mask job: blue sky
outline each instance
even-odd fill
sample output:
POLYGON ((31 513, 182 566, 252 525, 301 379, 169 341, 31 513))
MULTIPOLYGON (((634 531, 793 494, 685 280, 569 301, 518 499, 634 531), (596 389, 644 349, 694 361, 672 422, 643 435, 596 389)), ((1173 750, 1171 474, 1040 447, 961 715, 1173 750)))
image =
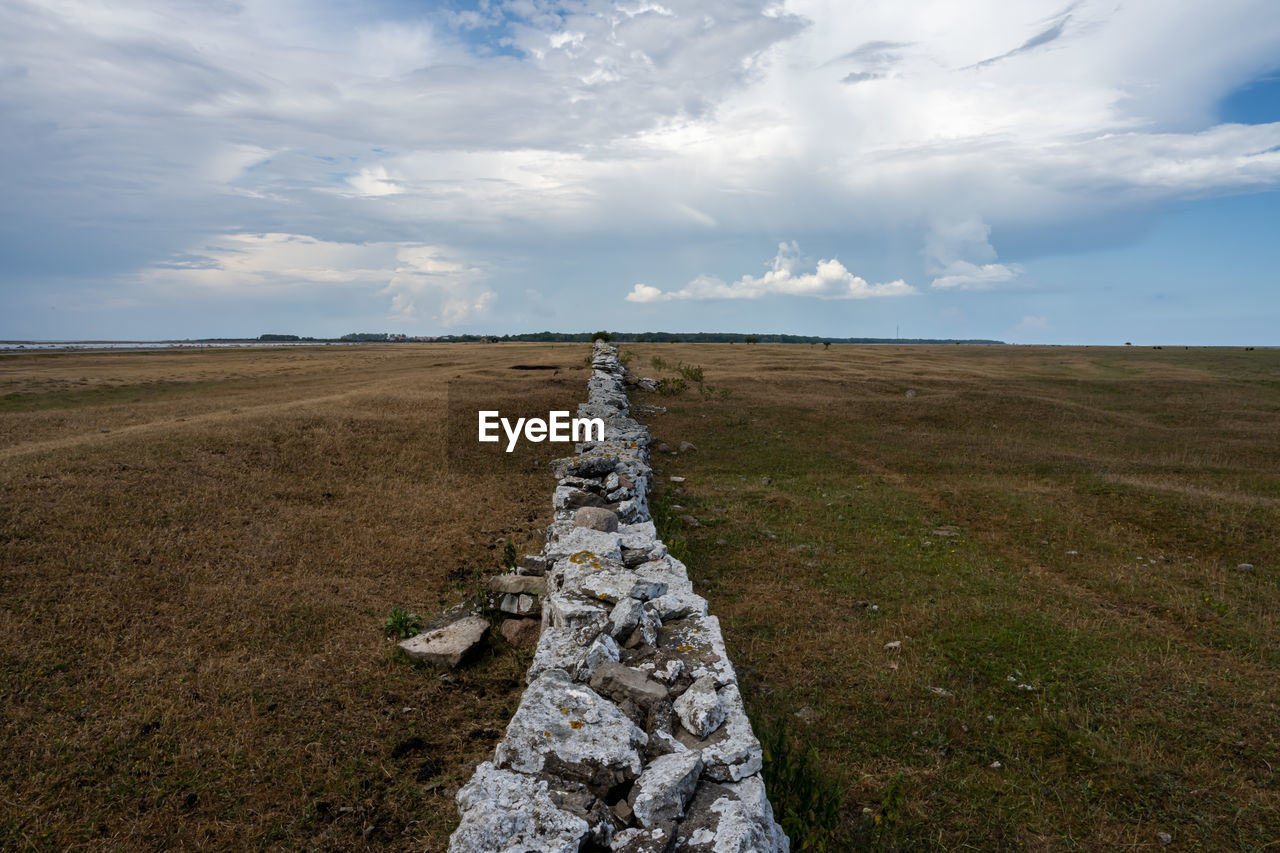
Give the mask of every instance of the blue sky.
POLYGON ((361 3, 6 0, 0 21, 0 339, 139 339, 390 331, 417 334, 601 329, 730 330, 824 335, 997 338, 1021 343, 1279 344, 1280 20, 1272 0, 1097 2, 966 0, 827 2, 518 0, 361 3))

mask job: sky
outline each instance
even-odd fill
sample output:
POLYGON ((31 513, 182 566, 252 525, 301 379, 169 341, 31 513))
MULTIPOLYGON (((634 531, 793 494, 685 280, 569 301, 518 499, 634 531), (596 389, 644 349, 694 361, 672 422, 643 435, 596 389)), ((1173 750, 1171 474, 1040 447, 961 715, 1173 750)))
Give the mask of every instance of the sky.
POLYGON ((1280 345, 1280 14, 1273 0, 843 0, 624 0, 459 0, 455 2, 283 0, 2 0, 0 29, 0 338, 154 340, 287 333, 325 337, 360 331, 422 335, 610 330, 733 331, 852 337, 990 338, 1018 343, 1280 345))

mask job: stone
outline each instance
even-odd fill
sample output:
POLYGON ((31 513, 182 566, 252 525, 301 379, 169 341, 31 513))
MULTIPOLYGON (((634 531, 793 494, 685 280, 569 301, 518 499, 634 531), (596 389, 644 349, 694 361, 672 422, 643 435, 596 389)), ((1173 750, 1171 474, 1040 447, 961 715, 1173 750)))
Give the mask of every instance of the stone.
POLYGON ((761 478, 761 484, 766 486, 771 485, 772 479, 766 475, 761 478))
POLYGON ((510 644, 519 648, 530 648, 536 646, 541 634, 541 619, 514 618, 504 620, 500 629, 501 634, 510 644))
POLYGON ((398 645, 412 660, 453 669, 483 640, 489 628, 489 622, 481 616, 470 616, 402 641, 398 645))
POLYGON ((617 533, 593 530, 589 528, 574 527, 547 546, 547 557, 554 564, 568 557, 577 564, 588 563, 593 556, 597 561, 612 560, 621 563, 621 538, 617 533))
POLYGON ((526 675, 526 683, 532 683, 545 673, 552 670, 561 671, 567 678, 570 673, 575 672, 587 650, 577 639, 573 630, 557 628, 544 622, 533 660, 526 675))
POLYGON ((619 600, 610 613, 607 626, 605 630, 616 639, 628 637, 639 623, 643 615, 643 610, 648 605, 628 596, 619 600))
POLYGON ((684 441, 679 444, 678 449, 680 453, 697 452, 697 447, 689 441, 684 441))
POLYGON ((579 587, 583 594, 599 600, 615 603, 625 598, 633 598, 643 602, 664 595, 669 588, 665 582, 649 577, 645 577, 629 572, 600 572, 583 577, 579 587))
POLYGON ((702 761, 698 754, 690 752, 677 752, 657 757, 651 761, 636 781, 628 798, 639 826, 648 829, 684 817, 686 806, 694 794, 702 768, 702 761))
POLYGON ((751 776, 735 784, 703 783, 689 805, 686 816, 676 830, 675 848, 690 853, 790 853, 790 841, 776 822, 760 776, 751 776))
POLYGON ((547 566, 546 558, 540 555, 524 555, 517 573, 527 575, 542 576, 546 574, 547 566))
POLYGON ((691 615, 706 616, 708 612, 708 607, 706 599, 689 590, 675 589, 653 598, 644 604, 645 608, 651 611, 663 622, 682 619, 691 615))
POLYGON ((603 507, 607 501, 602 496, 571 486, 559 486, 553 494, 553 509, 559 511, 573 511, 583 507, 603 507))
POLYGON ((624 644, 629 648, 635 648, 641 646, 657 646, 660 637, 661 623, 654 614, 644 609, 637 626, 624 644))
POLYGON ((736 674, 726 651, 720 629, 718 618, 713 615, 691 615, 684 618, 663 621, 659 632, 658 647, 668 653, 681 659, 689 675, 695 680, 707 674, 714 674, 718 687, 737 682, 736 674))
POLYGON ((541 602, 538 596, 523 594, 518 595, 512 594, 503 595, 498 607, 502 612, 518 616, 535 616, 541 613, 541 602))
POLYGON ((697 528, 702 526, 696 517, 684 513, 680 518, 684 526, 691 528, 697 528))
POLYGON ((583 506, 574 511, 574 526, 607 532, 617 532, 619 525, 618 515, 612 511, 601 507, 583 506))
POLYGON ((618 529, 621 535, 621 548, 645 551, 652 549, 657 542, 657 535, 655 526, 652 520, 624 525, 618 529))
POLYGON ((502 594, 515 594, 542 595, 545 591, 545 578, 536 576, 503 574, 491 577, 488 583, 488 589, 492 592, 502 594))
POLYGON ((655 650, 655 654, 649 659, 640 664, 637 668, 645 672, 660 683, 671 686, 684 673, 684 665, 682 660, 662 650, 655 650))
POLYGON ((674 709, 685 729, 700 739, 705 739, 725 721, 726 708, 716 688, 715 677, 710 674, 697 679, 674 703, 674 709))
POLYGON ((608 621, 610 611, 601 603, 583 599, 579 597, 555 593, 544 599, 544 608, 547 612, 551 626, 569 631, 580 646, 588 646, 604 628, 608 621))
MULTIPOLYGON (((553 460, 550 464, 557 479, 567 476, 592 477, 604 476, 613 471, 618 462, 618 457, 614 455, 599 454, 595 453, 553 460)), ((580 416, 583 410, 579 407, 580 416)))
POLYGON ((685 730, 676 732, 677 739, 689 749, 700 752, 704 763, 704 776, 716 781, 738 781, 759 772, 762 766, 762 751, 743 707, 741 697, 736 684, 730 684, 722 688, 719 692, 726 709, 725 722, 706 739, 700 739, 685 730))
POLYGON ((551 799, 546 781, 499 769, 487 761, 478 766, 474 775, 458 792, 456 799, 461 816, 461 822, 450 838, 449 853, 576 853, 591 831, 586 820, 558 808, 551 799))
POLYGON ((527 688, 502 740, 495 751, 494 763, 497 767, 527 774, 549 772, 584 784, 601 797, 616 785, 633 780, 642 770, 641 750, 649 738, 613 704, 585 685, 575 684, 560 670, 548 670, 527 688))
POLYGON ((674 823, 649 829, 632 828, 615 833, 609 849, 614 853, 666 853, 670 850, 675 828, 674 823))
POLYGON ((599 693, 618 702, 629 700, 642 708, 648 708, 667 699, 667 691, 664 686, 649 678, 645 673, 620 663, 615 659, 598 664, 590 680, 590 686, 599 693))
POLYGON ((587 650, 575 672, 575 678, 579 681, 593 681, 593 675, 601 665, 618 661, 620 657, 620 649, 612 637, 606 633, 601 633, 593 642, 587 650))
POLYGON ((671 447, 664 441, 660 441, 655 444, 653 448, 655 452, 668 454, 672 453, 671 447))

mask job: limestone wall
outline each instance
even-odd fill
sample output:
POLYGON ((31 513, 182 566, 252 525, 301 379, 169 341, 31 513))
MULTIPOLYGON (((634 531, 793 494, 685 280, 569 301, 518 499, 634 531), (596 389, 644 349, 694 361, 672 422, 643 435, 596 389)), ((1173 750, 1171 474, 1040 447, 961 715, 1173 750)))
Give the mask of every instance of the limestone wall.
POLYGON ((789 851, 789 840, 776 823, 760 777, 761 751, 744 710, 733 666, 726 655, 719 624, 688 580, 686 567, 668 554, 649 517, 648 496, 652 481, 647 428, 630 419, 622 366, 614 346, 595 344, 587 402, 578 407, 578 416, 606 420, 606 440, 576 445, 576 455, 553 463, 559 482, 553 497, 555 515, 542 556, 527 561, 522 573, 545 574, 541 634, 523 698, 491 760, 483 763, 456 797, 462 821, 449 842, 452 853, 519 853, 579 851, 769 853, 789 851))

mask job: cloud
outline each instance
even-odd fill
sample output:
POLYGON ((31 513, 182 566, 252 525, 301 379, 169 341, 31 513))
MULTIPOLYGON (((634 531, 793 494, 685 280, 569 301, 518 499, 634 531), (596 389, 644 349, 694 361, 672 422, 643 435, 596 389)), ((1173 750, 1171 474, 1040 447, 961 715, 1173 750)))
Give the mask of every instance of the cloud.
POLYGON ((360 195, 368 197, 383 196, 404 193, 404 187, 392 180, 389 176, 385 166, 379 165, 361 169, 359 173, 347 178, 347 183, 360 195))
POLYGON ((250 301, 309 298, 337 289, 360 291, 385 297, 389 319, 404 321, 434 321, 446 326, 455 326, 485 316, 495 305, 497 294, 483 286, 484 274, 479 268, 465 263, 449 248, 424 244, 380 242, 362 243, 327 241, 304 235, 281 233, 238 233, 218 236, 202 246, 145 268, 137 276, 138 283, 155 293, 203 292, 250 301))
POLYGON ((1043 316, 1036 316, 1028 315, 1023 317, 1015 327, 1015 331, 1022 331, 1041 330, 1047 328, 1048 324, 1047 318, 1043 316))
POLYGON ((991 290, 1013 281, 1023 271, 1019 265, 996 263, 996 252, 989 242, 991 228, 976 215, 965 217, 935 220, 925 242, 926 270, 934 277, 929 287, 937 289, 974 290, 991 290))
MULTIPOLYGON (((33 276, 124 285, 161 273, 233 298, 284 291, 363 267, 378 274, 352 279, 405 316, 475 316, 498 309, 478 273, 451 272, 457 306, 406 261, 400 290, 378 295, 400 268, 396 245, 466 246, 471 258, 518 253, 529 265, 504 283, 513 294, 582 245, 752 246, 772 235, 923 248, 892 275, 951 291, 1013 288, 1026 274, 991 248, 1016 227, 1048 255, 1095 248, 1072 223, 1121 221, 1203 198, 1280 189, 1280 124, 1224 125, 1216 117, 1223 95, 1277 66, 1280 21, 1269 0, 1182 4, 1174 27, 1158 4, 1047 0, 932 3, 929 15, 895 0, 868 0, 853 11, 818 0, 523 0, 450 10, 445 5, 128 0, 106 7, 94 0, 10 0, 0 5, 0 157, 2 286, 28 288, 33 276), (324 247, 385 247, 358 261, 336 257, 349 250, 216 240, 207 252, 199 248, 231 224, 244 235, 314 235, 324 247), (977 222, 983 233, 946 243, 948 224, 977 222), (231 249, 254 258, 254 269, 237 268, 231 249)), ((898 282, 870 285, 831 259, 804 273, 789 267, 729 283, 703 276, 672 292, 642 284, 632 300, 757 299, 767 293, 848 299, 904 291, 898 282)), ((538 279, 553 304, 562 295, 538 279)))
POLYGON ((676 300, 755 299, 775 295, 811 297, 822 299, 861 299, 886 296, 897 296, 915 293, 915 289, 901 280, 880 284, 869 284, 862 278, 851 273, 837 259, 819 260, 813 273, 795 273, 799 255, 797 243, 781 243, 770 269, 760 279, 747 274, 730 284, 712 276, 700 275, 680 290, 664 292, 654 286, 637 283, 624 299, 631 302, 643 303, 676 300))

